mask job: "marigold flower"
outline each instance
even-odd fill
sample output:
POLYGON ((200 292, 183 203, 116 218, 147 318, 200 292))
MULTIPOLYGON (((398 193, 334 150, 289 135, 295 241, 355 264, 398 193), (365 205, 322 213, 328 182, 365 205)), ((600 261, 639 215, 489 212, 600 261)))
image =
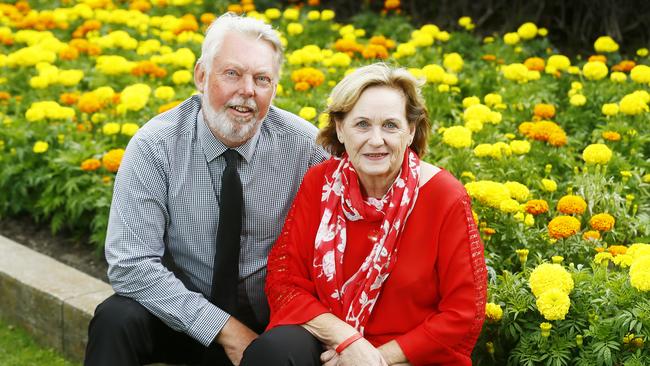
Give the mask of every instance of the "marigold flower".
POLYGON ((457 73, 461 71, 463 67, 464 63, 464 62, 461 55, 455 52, 448 54, 444 55, 443 64, 445 68, 455 73, 457 73))
POLYGON ((574 217, 570 216, 558 216, 553 219, 549 222, 548 227, 549 236, 555 239, 566 238, 570 236, 574 235, 578 233, 580 229, 580 221, 574 217))
POLYGON ((113 149, 107 152, 102 158, 102 163, 105 168, 110 172, 114 173, 118 171, 120 165, 125 151, 121 149, 113 149))
POLYGON ((541 336, 545 338, 550 336, 550 331, 552 328, 552 324, 545 322, 544 322, 540 324, 541 336))
POLYGON ((552 55, 548 58, 547 63, 547 65, 552 67, 557 70, 567 70, 571 65, 570 59, 566 56, 562 55, 552 55))
POLYGON ((615 218, 609 214, 605 213, 601 213, 593 216, 592 217, 589 222, 590 228, 601 231, 609 231, 614 227, 615 223, 615 218))
POLYGON ((317 112, 315 108, 306 106, 307 107, 302 107, 300 111, 299 112, 299 116, 306 120, 311 120, 315 118, 317 114, 317 112))
POLYGON ((629 273, 630 277, 630 282, 632 286, 641 291, 646 292, 650 291, 650 256, 648 255, 635 259, 631 264, 629 273))
POLYGON ((490 323, 496 323, 501 320, 503 315, 503 311, 500 305, 493 303, 489 302, 491 303, 486 303, 486 308, 485 313, 487 322, 490 323))
POLYGON ((570 307, 570 300, 567 293, 557 288, 552 288, 543 293, 537 298, 536 305, 539 311, 544 317, 547 320, 563 320, 568 312, 570 307))
POLYGON ((102 133, 106 135, 114 135, 120 132, 120 123, 110 122, 105 124, 102 128, 102 133))
POLYGON ((573 290, 574 282, 569 272, 562 266, 558 264, 543 263, 536 267, 531 273, 529 280, 529 285, 535 297, 539 297, 544 293, 551 289, 558 289, 568 295, 573 290))
POLYGON ((629 268, 634 261, 634 258, 631 256, 627 254, 620 254, 616 256, 615 255, 612 261, 613 263, 621 268, 629 268))
POLYGON ((472 140, 472 132, 465 127, 461 126, 453 126, 446 129, 443 134, 443 142, 448 145, 457 148, 463 148, 471 146, 472 140))
POLYGON ((508 181, 504 184, 510 193, 510 196, 518 201, 523 201, 527 199, 530 193, 528 188, 524 185, 518 182, 512 181, 508 181))
POLYGON ((619 107, 621 112, 627 115, 636 115, 640 114, 649 110, 648 103, 643 97, 641 93, 632 93, 624 96, 619 103, 619 107))
POLYGON ((545 120, 553 118, 555 115, 556 111, 554 106, 550 104, 546 104, 540 103, 541 104, 536 104, 534 108, 534 114, 535 116, 545 120))
POLYGON ((80 165, 80 168, 85 171, 94 171, 100 168, 102 164, 99 160, 94 158, 84 160, 80 165))
POLYGON ((591 144, 584 149, 582 156, 583 160, 589 164, 607 164, 610 160, 612 156, 612 152, 606 145, 602 144, 591 144))
POLYGON ((629 72, 636 66, 636 62, 635 62, 631 60, 622 60, 619 64, 612 66, 611 70, 613 71, 624 72, 629 72))
POLYGON ((316 87, 320 85, 324 82, 325 78, 324 73, 317 69, 311 67, 307 67, 296 70, 291 73, 291 78, 295 85, 296 90, 300 90, 304 88, 304 83, 302 87, 298 88, 298 84, 302 82, 307 84, 307 87, 316 87))
POLYGON ((510 141, 509 145, 512 152, 513 153, 517 155, 521 155, 525 154, 529 152, 531 148, 531 146, 530 142, 523 140, 512 140, 514 141, 510 141))
POLYGON ((587 100, 585 96, 581 94, 576 94, 570 97, 570 104, 574 106, 583 106, 586 102, 587 100))
POLYGON ((529 255, 529 250, 527 249, 518 249, 517 248, 516 253, 520 262, 522 266, 526 264, 528 253, 529 255))
POLYGON ((123 135, 131 137, 139 130, 139 126, 135 123, 125 123, 121 125, 120 133, 123 135))
POLYGON ((585 201, 582 197, 574 195, 566 195, 561 198, 558 202, 557 207, 558 211, 562 213, 567 215, 576 214, 581 214, 585 212, 587 205, 585 201))
POLYGON ((34 153, 39 154, 45 153, 49 148, 49 144, 47 142, 39 140, 33 145, 33 149, 32 149, 34 153))
POLYGON ((628 248, 626 246, 622 245, 612 245, 607 248, 607 249, 609 253, 610 253, 615 257, 619 255, 623 255, 626 254, 628 248))
POLYGON ((554 192, 556 189, 557 191, 557 183, 554 181, 550 179, 542 179, 541 182, 543 190, 549 192, 554 192))
POLYGON ((524 65, 530 70, 536 71, 540 71, 540 72, 545 70, 545 61, 543 58, 537 57, 530 57, 524 61, 524 65))
POLYGON ((634 82, 644 84, 650 83, 650 66, 645 65, 641 64, 643 65, 638 65, 633 68, 630 73, 630 77, 634 82))
POLYGON ((503 37, 504 43, 510 45, 514 45, 520 42, 521 37, 516 33, 512 32, 508 32, 510 33, 506 33, 503 37))
POLYGON ((594 43, 594 48, 596 52, 603 53, 608 53, 615 52, 619 49, 619 45, 609 36, 600 36, 594 43))
POLYGON ((525 208, 526 212, 531 214, 536 215, 542 214, 548 212, 549 208, 547 201, 539 199, 535 199, 537 200, 530 200, 525 204, 525 208))
POLYGON ((469 182, 465 184, 465 188, 470 196, 478 200, 482 203, 494 208, 500 208, 500 202, 510 198, 510 191, 503 184, 492 181, 481 180, 479 181, 469 182))
POLYGON ((601 111, 604 115, 609 116, 613 116, 617 114, 618 114, 619 110, 618 104, 614 103, 607 103, 602 105, 601 111))
POLYGON ((596 241, 596 240, 600 239, 601 236, 599 231, 594 230, 590 230, 585 232, 584 232, 582 236, 583 239, 586 240, 596 241))
POLYGON ((538 28, 534 23, 530 22, 527 22, 523 24, 518 28, 517 33, 522 39, 527 40, 534 38, 537 34, 538 30, 538 28))

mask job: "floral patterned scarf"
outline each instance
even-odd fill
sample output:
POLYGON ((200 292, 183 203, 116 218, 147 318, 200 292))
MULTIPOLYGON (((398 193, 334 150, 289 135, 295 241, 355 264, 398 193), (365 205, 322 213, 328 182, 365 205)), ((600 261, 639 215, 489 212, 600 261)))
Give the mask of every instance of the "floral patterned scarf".
POLYGON ((407 149, 398 176, 382 199, 369 198, 364 200, 357 175, 346 154, 339 158, 340 162, 332 174, 325 177, 321 201, 321 219, 315 241, 314 262, 316 288, 322 298, 327 299, 327 304, 333 312, 362 333, 373 308, 379 297, 382 286, 388 277, 396 261, 397 243, 405 222, 417 199, 419 184, 420 161, 418 157, 411 149, 407 149), (342 267, 346 245, 346 220, 354 221, 363 220, 381 220, 380 232, 370 252, 356 273, 344 282, 342 267))

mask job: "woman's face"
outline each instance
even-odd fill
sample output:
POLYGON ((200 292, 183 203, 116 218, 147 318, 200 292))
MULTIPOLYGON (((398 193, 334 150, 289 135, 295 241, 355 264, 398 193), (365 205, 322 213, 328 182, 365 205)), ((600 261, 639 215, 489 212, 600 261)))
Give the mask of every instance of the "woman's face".
POLYGON ((404 152, 412 140, 415 132, 415 126, 409 124, 406 118, 406 98, 400 90, 383 86, 375 86, 365 90, 350 112, 348 112, 342 121, 336 121, 337 135, 344 145, 350 160, 362 183, 370 182, 374 185, 390 185, 397 175, 403 160, 404 152))

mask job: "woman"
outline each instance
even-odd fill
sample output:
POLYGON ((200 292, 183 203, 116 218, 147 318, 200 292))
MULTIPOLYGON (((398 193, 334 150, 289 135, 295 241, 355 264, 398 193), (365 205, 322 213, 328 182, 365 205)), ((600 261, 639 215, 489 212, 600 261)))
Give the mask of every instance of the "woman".
POLYGON ((332 91, 329 124, 319 135, 319 140, 334 157, 307 172, 283 230, 269 257, 266 289, 271 309, 270 329, 253 342, 245 354, 243 364, 329 365, 471 365, 470 355, 483 323, 486 292, 486 275, 482 244, 472 216, 469 198, 463 186, 449 173, 419 159, 426 151, 429 122, 416 80, 404 69, 392 69, 381 63, 360 68, 343 79, 332 91))

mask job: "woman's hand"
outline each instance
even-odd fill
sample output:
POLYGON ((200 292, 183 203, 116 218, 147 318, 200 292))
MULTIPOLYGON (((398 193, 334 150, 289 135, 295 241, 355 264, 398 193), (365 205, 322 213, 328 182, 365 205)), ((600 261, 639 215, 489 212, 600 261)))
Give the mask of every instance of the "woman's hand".
POLYGON ((323 366, 386 366, 388 365, 383 358, 380 352, 365 339, 361 338, 353 343, 342 351, 341 354, 337 354, 334 350, 330 349, 321 354, 321 362, 323 362, 323 366))

